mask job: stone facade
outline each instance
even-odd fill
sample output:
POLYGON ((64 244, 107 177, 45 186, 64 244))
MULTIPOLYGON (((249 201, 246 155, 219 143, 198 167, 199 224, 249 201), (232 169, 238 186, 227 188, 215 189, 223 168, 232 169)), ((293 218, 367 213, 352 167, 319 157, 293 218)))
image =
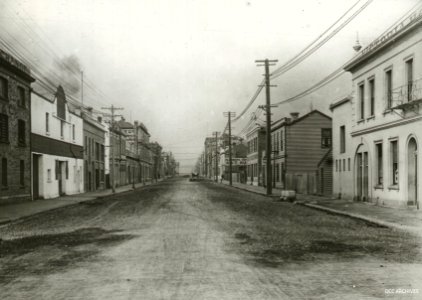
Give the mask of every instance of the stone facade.
POLYGON ((30 85, 34 80, 30 75, 29 69, 5 52, 0 50, 0 158, 0 203, 28 200, 31 198, 31 176, 30 172, 31 166, 30 137, 30 131, 31 127, 30 114, 31 97, 30 92, 30 85))

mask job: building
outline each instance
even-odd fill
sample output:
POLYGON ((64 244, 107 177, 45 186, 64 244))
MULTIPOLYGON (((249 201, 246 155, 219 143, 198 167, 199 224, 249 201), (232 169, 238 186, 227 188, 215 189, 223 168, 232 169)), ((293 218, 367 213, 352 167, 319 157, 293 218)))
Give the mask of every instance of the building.
POLYGON ((352 108, 352 101, 350 96, 330 104, 330 109, 333 114, 332 122, 333 126, 333 144, 332 148, 333 164, 333 195, 337 198, 352 199, 354 195, 353 190, 353 170, 352 166, 354 155, 351 145, 351 138, 352 120, 351 116, 352 108))
POLYGON ((215 180, 216 176, 216 174, 219 174, 218 170, 219 148, 216 144, 218 142, 218 138, 214 137, 207 137, 204 142, 205 155, 204 164, 204 171, 205 177, 211 179, 215 180))
POLYGON ((158 143, 156 142, 148 144, 151 151, 152 157, 152 177, 155 181, 164 177, 164 173, 162 171, 162 158, 161 160, 162 154, 162 146, 158 143))
POLYGON ((126 135, 122 132, 118 126, 114 126, 109 129, 109 138, 110 146, 109 159, 110 179, 110 183, 111 187, 121 186, 129 183, 127 165, 127 160, 126 151, 127 147, 126 145, 127 139, 126 135))
POLYGON ((247 176, 246 183, 252 185, 263 185, 263 165, 262 163, 263 151, 265 151, 265 140, 266 132, 264 128, 255 124, 246 134, 247 154, 247 160, 246 164, 247 176))
POLYGON ((31 162, 30 137, 31 120, 30 107, 31 102, 30 85, 34 80, 30 75, 30 71, 27 67, 5 52, 0 49, 0 203, 27 200, 31 199, 31 183, 30 166, 31 162))
MULTIPOLYGON (((240 183, 246 183, 246 170, 247 158, 246 160, 247 152, 247 147, 241 139, 236 138, 232 139, 235 141, 232 144, 232 181, 240 183)), ((220 172, 220 176, 223 175, 225 180, 229 180, 230 162, 229 148, 228 143, 222 146, 220 152, 220 163, 219 168, 220 172)))
MULTIPOLYGON (((332 121, 330 117, 317 110, 314 110, 300 117, 298 113, 291 113, 291 118, 283 118, 273 123, 271 128, 272 142, 272 152, 273 184, 274 186, 290 190, 294 190, 298 193, 332 195, 332 153, 331 149, 332 143, 332 121)), ((265 161, 265 153, 263 153, 264 184, 265 182, 265 161)))
POLYGON ((105 175, 105 135, 107 131, 105 124, 102 121, 101 117, 95 118, 92 111, 92 108, 83 108, 81 115, 83 119, 84 149, 84 170, 85 174, 84 179, 84 188, 86 192, 98 190, 106 188, 105 175))
POLYGON ((54 198, 65 194, 69 195, 84 192, 84 188, 83 155, 84 151, 83 144, 83 121, 78 111, 67 103, 65 93, 62 87, 59 86, 56 93, 50 98, 44 96, 34 91, 31 97, 31 112, 32 116, 38 116, 31 119, 32 131, 31 135, 32 167, 32 180, 33 198, 54 198))
MULTIPOLYGON (((422 92, 422 23, 422 8, 414 13, 363 49, 354 59, 345 66, 345 70, 351 73, 353 78, 353 93, 350 106, 346 106, 351 117, 350 144, 346 145, 348 157, 344 159, 351 159, 352 184, 346 184, 347 177, 341 179, 336 188, 342 187, 342 194, 359 201, 366 201, 382 205, 408 207, 418 207, 418 201, 421 194, 421 177, 419 173, 421 166, 419 156, 422 137, 422 118, 421 114, 422 92)), ((340 136, 335 139, 336 144, 340 143, 340 136)), ((337 126, 342 126, 340 121, 336 121, 337 126)), ((340 171, 334 171, 336 177, 340 171)), ((342 130, 338 127, 334 131, 342 130)), ((334 156, 339 157, 337 152, 334 156)))

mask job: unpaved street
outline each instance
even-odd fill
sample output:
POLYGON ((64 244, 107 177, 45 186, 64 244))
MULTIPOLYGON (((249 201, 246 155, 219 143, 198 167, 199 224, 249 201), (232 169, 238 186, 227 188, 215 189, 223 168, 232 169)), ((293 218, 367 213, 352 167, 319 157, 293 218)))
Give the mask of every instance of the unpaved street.
MULTIPOLYGON (((384 228, 373 227, 363 223, 330 215, 292 204, 271 202, 268 198, 206 182, 190 182, 185 179, 175 179, 134 191, 40 214, 0 228, 0 299, 308 299, 366 299, 398 296, 385 294, 385 288, 422 288, 422 271, 420 243, 418 237, 384 228)), ((419 295, 403 295, 404 299, 418 299, 419 295)))

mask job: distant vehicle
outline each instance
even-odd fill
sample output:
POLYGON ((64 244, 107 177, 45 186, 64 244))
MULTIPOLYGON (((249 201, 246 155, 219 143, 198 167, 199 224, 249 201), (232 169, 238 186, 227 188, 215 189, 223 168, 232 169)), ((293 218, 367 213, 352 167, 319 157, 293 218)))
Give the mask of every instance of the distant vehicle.
POLYGON ((198 181, 199 179, 199 174, 197 173, 192 172, 189 181, 198 181))

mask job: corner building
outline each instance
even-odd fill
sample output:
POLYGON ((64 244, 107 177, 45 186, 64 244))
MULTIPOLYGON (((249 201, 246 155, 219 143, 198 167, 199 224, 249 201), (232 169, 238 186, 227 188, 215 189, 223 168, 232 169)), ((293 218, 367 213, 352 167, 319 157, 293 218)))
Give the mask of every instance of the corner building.
POLYGON ((367 46, 359 55, 345 66, 345 70, 351 72, 353 80, 353 93, 350 105, 342 105, 344 109, 350 108, 351 122, 336 119, 336 141, 340 146, 336 147, 334 159, 339 166, 340 154, 350 154, 343 159, 351 158, 352 172, 350 176, 338 177, 339 169, 334 167, 335 193, 338 193, 341 185, 343 194, 348 195, 357 201, 367 201, 376 204, 397 207, 418 207, 421 191, 421 165, 422 118, 422 9, 367 46), (351 142, 345 144, 348 152, 340 153, 344 145, 340 145, 343 139, 351 142), (344 131, 340 126, 349 126, 344 131), (351 183, 341 182, 351 179, 351 183))

